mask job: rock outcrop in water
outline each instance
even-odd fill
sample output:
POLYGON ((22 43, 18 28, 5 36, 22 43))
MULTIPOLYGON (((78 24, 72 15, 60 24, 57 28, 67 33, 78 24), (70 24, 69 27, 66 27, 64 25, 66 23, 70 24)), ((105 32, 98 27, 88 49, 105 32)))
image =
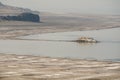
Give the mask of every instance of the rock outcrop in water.
POLYGON ((40 18, 38 14, 40 14, 36 11, 33 11, 29 9, 25 9, 16 7, 12 7, 12 6, 5 5, 0 2, 0 22, 2 20, 6 20, 11 21, 9 20, 16 21, 27 21, 36 22, 40 22, 40 18))
POLYGON ((82 37, 77 40, 75 41, 79 42, 90 43, 97 43, 98 41, 90 37, 82 37))

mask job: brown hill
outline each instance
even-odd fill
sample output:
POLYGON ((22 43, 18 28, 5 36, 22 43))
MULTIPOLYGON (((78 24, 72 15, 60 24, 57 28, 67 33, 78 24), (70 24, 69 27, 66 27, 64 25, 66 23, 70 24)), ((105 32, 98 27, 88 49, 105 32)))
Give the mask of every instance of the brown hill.
POLYGON ((23 13, 26 12, 24 13, 28 12, 26 13, 31 13, 38 14, 40 12, 34 11, 33 11, 29 9, 25 8, 27 9, 16 7, 5 5, 0 2, 0 15, 9 15, 7 14, 12 15, 23 13))
POLYGON ((29 9, 20 8, 11 6, 5 5, 0 2, 0 20, 8 20, 21 21, 26 21, 39 22, 40 20, 38 13, 40 12, 34 11, 33 11, 29 9))

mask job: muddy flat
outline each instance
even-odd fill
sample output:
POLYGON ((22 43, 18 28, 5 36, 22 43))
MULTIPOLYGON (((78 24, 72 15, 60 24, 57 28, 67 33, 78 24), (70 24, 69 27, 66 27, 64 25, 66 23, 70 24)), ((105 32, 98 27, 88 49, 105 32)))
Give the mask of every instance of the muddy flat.
POLYGON ((46 57, 26 55, 16 55, 0 54, 0 80, 119 80, 120 78, 120 63, 114 62, 106 62, 91 60, 87 61, 89 60, 74 59, 60 58, 54 58, 46 57))

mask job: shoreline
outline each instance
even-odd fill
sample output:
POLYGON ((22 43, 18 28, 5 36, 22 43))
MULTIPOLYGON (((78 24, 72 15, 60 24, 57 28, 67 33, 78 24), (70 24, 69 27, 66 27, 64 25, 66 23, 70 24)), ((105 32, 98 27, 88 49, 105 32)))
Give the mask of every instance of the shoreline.
MULTIPOLYGON (((67 32, 81 31, 85 31, 98 30, 108 29, 115 28, 120 28, 120 27, 108 27, 106 28, 97 28, 93 29, 95 28, 91 29, 93 28, 89 29, 84 29, 86 28, 78 30, 74 29, 76 30, 72 29, 67 30, 65 29, 66 30, 62 29, 51 30, 50 28, 50 30, 46 32, 42 32, 41 30, 36 32, 32 31, 31 32, 33 33, 27 33, 23 31, 25 30, 20 31, 20 34, 19 31, 15 32, 13 30, 12 34, 4 33, 0 34, 0 40, 9 40, 7 39, 14 40, 22 40, 18 38, 15 37, 17 37, 26 36, 39 34, 43 34, 54 33, 67 32), (23 32, 23 33, 22 34, 22 32, 23 32), (3 36, 2 37, 2 35, 3 35, 3 36)), ((36 30, 37 30, 37 29, 36 28, 36 30)), ((45 30, 46 30, 46 29, 45 28, 45 30)))
POLYGON ((79 60, 88 61, 93 62, 91 61, 101 62, 105 62, 116 63, 120 63, 120 60, 115 61, 110 59, 98 59, 92 58, 94 59, 86 58, 78 58, 72 57, 74 58, 70 57, 59 57, 45 56, 41 55, 27 54, 23 54, 9 53, 0 53, 0 55, 9 55, 13 56, 11 55, 16 56, 25 56, 38 57, 45 58, 49 58, 53 59, 51 58, 55 59, 54 58, 58 59, 62 59, 73 60, 79 60))

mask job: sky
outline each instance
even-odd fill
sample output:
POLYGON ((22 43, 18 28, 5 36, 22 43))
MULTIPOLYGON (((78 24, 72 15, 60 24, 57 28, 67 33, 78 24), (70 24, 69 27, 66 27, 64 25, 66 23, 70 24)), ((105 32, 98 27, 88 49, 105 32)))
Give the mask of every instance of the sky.
POLYGON ((28 8, 34 10, 47 12, 64 13, 74 13, 89 14, 105 14, 120 15, 120 0, 0 0, 2 2, 5 4, 19 7, 28 8))

